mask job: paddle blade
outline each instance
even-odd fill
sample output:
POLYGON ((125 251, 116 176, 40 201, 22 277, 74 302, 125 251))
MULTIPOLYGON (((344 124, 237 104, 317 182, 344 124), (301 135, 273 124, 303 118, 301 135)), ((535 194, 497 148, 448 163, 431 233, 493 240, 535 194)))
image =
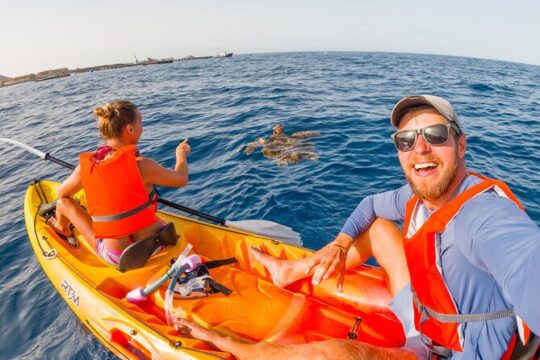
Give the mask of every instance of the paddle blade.
POLYGON ((36 155, 42 159, 44 160, 47 158, 47 154, 34 148, 22 143, 18 141, 7 138, 0 138, 0 142, 6 142, 12 144, 21 148, 28 152, 29 152, 36 155))
POLYGON ((233 221, 225 220, 225 226, 236 229, 260 235, 282 241, 282 242, 297 246, 302 246, 302 240, 299 233, 296 232, 287 226, 266 220, 249 220, 233 221))

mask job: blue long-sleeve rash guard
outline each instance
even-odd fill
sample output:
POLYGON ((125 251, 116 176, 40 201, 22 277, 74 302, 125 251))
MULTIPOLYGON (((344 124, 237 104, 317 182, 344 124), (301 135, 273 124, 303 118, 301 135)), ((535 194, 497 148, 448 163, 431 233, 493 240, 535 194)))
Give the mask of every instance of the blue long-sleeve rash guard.
MULTIPOLYGON (((439 249, 443 275, 460 313, 490 313, 514 307, 515 313, 526 322, 534 333, 540 334, 540 311, 536 302, 540 297, 540 284, 538 280, 540 272, 540 229, 532 220, 511 201, 498 195, 492 190, 469 200, 441 235, 439 249)), ((453 359, 469 359, 474 358, 493 359, 501 357, 516 328, 516 318, 505 318, 500 320, 466 323, 463 328, 464 338, 463 353, 454 352, 453 359)), ((403 221, 405 216, 405 205, 413 194, 408 184, 399 189, 369 196, 364 199, 346 221, 341 231, 355 239, 366 230, 377 217, 395 221, 403 221)), ((482 181, 474 176, 468 176, 459 187, 454 196, 482 181)))

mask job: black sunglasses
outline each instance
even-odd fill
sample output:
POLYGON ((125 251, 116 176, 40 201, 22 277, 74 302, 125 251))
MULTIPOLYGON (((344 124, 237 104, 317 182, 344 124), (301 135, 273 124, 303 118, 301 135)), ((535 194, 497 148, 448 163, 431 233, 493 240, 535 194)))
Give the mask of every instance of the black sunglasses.
POLYGON ((437 124, 418 129, 404 130, 393 133, 392 138, 398 150, 405 152, 410 151, 414 148, 419 135, 423 135, 425 139, 430 145, 439 146, 445 144, 450 137, 450 129, 453 128, 458 136, 462 132, 451 123, 448 124, 437 124))

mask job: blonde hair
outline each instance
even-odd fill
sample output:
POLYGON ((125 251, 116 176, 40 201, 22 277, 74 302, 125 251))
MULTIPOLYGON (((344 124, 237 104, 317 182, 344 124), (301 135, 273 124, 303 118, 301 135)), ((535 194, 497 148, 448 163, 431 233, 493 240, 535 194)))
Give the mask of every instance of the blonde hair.
POLYGON ((128 125, 134 123, 136 119, 136 115, 138 110, 136 105, 129 101, 125 100, 115 100, 115 101, 108 103, 94 109, 93 112, 98 121, 98 126, 101 136, 105 138, 119 138, 122 134, 123 128, 128 125))

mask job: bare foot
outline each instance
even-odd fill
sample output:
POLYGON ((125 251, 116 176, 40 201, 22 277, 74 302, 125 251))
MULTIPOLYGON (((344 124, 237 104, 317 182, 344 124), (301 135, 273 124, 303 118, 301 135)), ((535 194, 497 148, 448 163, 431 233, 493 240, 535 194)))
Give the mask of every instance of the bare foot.
POLYGON ((60 227, 60 225, 55 216, 51 216, 46 219, 46 224, 52 228, 55 232, 65 237, 69 237, 72 236, 72 232, 70 228, 66 229, 62 227, 60 227))
POLYGON ((184 334, 192 337, 206 342, 213 343, 213 342, 217 336, 221 336, 218 333, 212 330, 206 329, 193 322, 180 318, 176 318, 174 322, 174 326, 176 330, 181 332, 184 334))
POLYGON ((276 286, 280 287, 284 287, 299 279, 291 279, 292 266, 291 261, 279 259, 273 256, 264 253, 260 250, 251 246, 249 247, 249 251, 254 260, 262 264, 270 274, 272 281, 276 286))

